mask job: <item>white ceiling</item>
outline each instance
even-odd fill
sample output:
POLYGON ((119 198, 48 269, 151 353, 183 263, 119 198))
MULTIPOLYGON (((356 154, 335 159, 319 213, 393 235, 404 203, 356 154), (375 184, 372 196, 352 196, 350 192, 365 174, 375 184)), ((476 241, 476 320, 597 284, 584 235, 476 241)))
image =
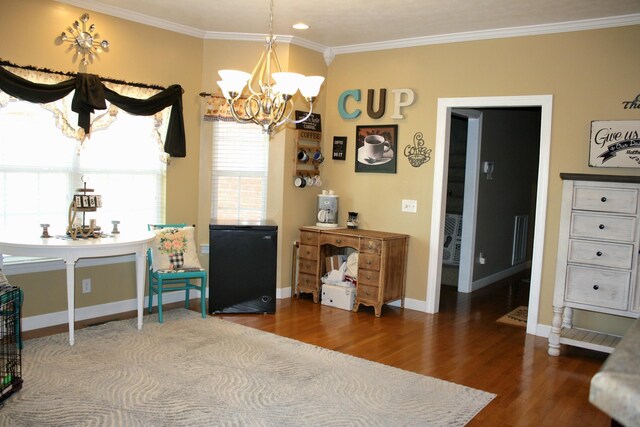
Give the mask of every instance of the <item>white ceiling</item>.
MULTIPOLYGON (((290 40, 322 51, 328 48, 335 50, 372 50, 397 45, 412 45, 433 43, 443 39, 467 39, 555 32, 636 24, 640 24, 640 0, 274 0, 273 33, 280 36, 291 36, 290 40), (292 29, 292 25, 302 21, 309 25, 310 29, 302 31, 292 29)), ((249 39, 258 35, 262 38, 269 30, 269 0, 57 0, 63 3, 203 38, 224 38, 249 39)))

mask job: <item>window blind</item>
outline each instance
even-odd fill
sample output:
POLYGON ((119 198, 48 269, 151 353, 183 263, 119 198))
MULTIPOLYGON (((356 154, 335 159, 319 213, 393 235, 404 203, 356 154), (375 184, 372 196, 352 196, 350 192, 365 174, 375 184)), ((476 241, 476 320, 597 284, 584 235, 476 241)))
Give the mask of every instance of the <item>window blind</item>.
POLYGON ((255 126, 233 122, 217 121, 213 123, 212 164, 212 199, 211 210, 213 218, 235 220, 258 220, 265 219, 266 215, 268 163, 268 135, 264 134, 259 126, 255 126))

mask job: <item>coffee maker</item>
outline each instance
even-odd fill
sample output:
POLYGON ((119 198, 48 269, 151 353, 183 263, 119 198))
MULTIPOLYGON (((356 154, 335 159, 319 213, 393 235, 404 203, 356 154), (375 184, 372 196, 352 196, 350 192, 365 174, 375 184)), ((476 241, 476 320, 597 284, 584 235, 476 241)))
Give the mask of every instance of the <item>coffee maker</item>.
POLYGON ((323 189, 323 193, 318 195, 318 209, 316 226, 325 227, 338 227, 338 196, 332 193, 332 191, 328 192, 323 189))

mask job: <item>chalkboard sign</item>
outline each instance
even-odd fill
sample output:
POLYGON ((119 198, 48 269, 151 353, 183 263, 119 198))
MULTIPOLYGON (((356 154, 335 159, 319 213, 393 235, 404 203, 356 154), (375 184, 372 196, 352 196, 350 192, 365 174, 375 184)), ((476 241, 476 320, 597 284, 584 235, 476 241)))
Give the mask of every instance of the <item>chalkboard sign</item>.
POLYGON ((346 156, 347 136, 335 136, 333 139, 333 143, 332 158, 335 160, 346 160, 346 156))
MULTIPOLYGON (((296 124, 296 129, 301 130, 308 130, 317 132, 321 132, 321 118, 320 114, 312 113, 308 119, 303 122, 296 124)), ((302 119, 307 116, 308 112, 296 110, 295 113, 295 120, 297 121, 302 119)))

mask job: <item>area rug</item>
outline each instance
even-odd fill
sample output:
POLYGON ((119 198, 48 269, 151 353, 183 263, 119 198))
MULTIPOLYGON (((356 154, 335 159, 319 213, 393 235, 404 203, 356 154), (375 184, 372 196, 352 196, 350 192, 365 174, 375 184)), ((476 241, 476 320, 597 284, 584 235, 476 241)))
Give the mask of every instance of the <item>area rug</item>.
POLYGON ((527 306, 520 306, 503 316, 498 319, 497 322, 526 328, 527 324, 528 308, 527 306))
POLYGON ((76 331, 76 345, 69 346, 67 333, 25 341, 23 353, 23 389, 9 398, 0 412, 0 426, 259 426, 382 426, 464 425, 494 398, 493 394, 372 362, 211 317, 203 320, 197 313, 182 309, 165 311, 165 323, 159 324, 155 315, 145 317, 143 330, 136 330, 136 319, 110 322, 76 331))

